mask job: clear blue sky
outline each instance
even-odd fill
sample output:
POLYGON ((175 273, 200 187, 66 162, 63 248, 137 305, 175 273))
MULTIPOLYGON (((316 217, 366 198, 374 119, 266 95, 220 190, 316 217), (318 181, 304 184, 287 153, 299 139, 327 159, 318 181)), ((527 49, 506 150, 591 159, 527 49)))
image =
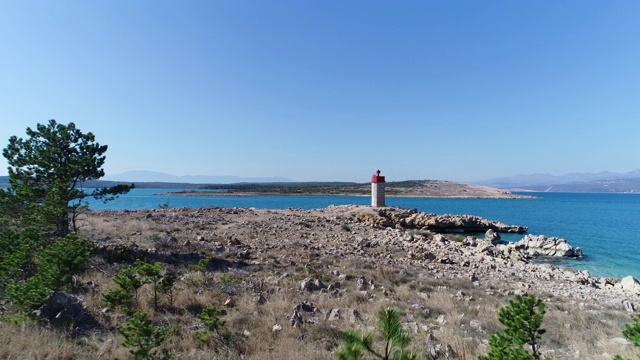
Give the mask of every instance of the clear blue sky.
MULTIPOLYGON (((378 167, 389 180, 434 179, 469 181, 521 173, 626 172, 640 167, 640 1, 305 1, 301 0, 279 1, 134 1, 0 1, 0 146, 12 135, 24 136, 26 128, 54 119, 62 123, 74 122, 81 130, 94 132, 99 143, 109 145, 105 170, 111 176, 128 170, 154 170, 180 175, 282 176, 297 180, 367 181, 378 167)), ((7 175, 5 158, 0 159, 0 175, 7 175)))

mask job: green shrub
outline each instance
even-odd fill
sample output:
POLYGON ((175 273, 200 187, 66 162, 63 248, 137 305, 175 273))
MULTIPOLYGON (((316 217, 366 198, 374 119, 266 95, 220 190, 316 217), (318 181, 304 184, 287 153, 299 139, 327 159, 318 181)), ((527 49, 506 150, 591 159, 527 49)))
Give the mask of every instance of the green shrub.
POLYGON ((169 337, 169 330, 155 325, 148 319, 145 313, 137 312, 133 316, 124 326, 118 329, 119 332, 125 339, 122 346, 129 348, 134 360, 142 359, 146 360, 155 359, 168 359, 172 357, 171 352, 166 349, 162 348, 159 354, 155 349, 161 346, 169 337))
POLYGON ((119 307, 124 307, 129 309, 132 302, 132 297, 130 293, 126 291, 121 288, 114 288, 116 289, 111 289, 104 293, 103 293, 101 297, 103 302, 110 308, 115 309, 119 307))
POLYGON ((138 276, 136 268, 130 266, 126 266, 121 268, 119 272, 113 276, 113 280, 119 288, 109 290, 101 296, 106 305, 113 309, 120 307, 124 308, 126 313, 133 313, 134 308, 137 308, 137 294, 138 290, 144 283, 138 276))
POLYGON ((53 292, 54 290, 49 287, 47 281, 41 276, 35 275, 23 281, 10 280, 6 288, 6 294, 8 299, 21 310, 26 313, 28 313, 42 305, 53 292))
POLYGON ((39 272, 52 289, 61 289, 69 285, 72 291, 76 290, 73 280, 74 276, 81 274, 88 269, 88 262, 90 258, 93 245, 86 239, 79 237, 75 234, 69 234, 52 245, 44 249, 38 257, 40 263, 39 272))
POLYGON ((196 316, 202 323, 205 330, 203 331, 196 331, 194 334, 197 340, 203 343, 212 343, 217 347, 223 346, 227 347, 231 339, 231 333, 225 325, 225 321, 220 319, 220 312, 216 309, 212 307, 206 307, 196 316))
POLYGON ((364 359, 365 355, 369 355, 376 359, 387 360, 417 360, 421 359, 421 355, 410 350, 406 349, 411 340, 410 335, 404 330, 400 321, 399 311, 396 309, 381 309, 378 314, 379 322, 379 330, 384 340, 384 344, 381 351, 376 349, 373 343, 373 337, 371 333, 366 333, 360 334, 354 331, 349 331, 344 334, 344 345, 336 354, 337 359, 342 360, 357 360, 364 359))
POLYGON ((170 274, 165 274, 162 278, 157 285, 157 291, 167 296, 169 306, 173 306, 173 287, 176 281, 176 277, 170 274))
POLYGON ((508 305, 500 309, 498 315, 498 319, 506 328, 502 331, 498 331, 491 336, 489 343, 490 348, 488 354, 479 356, 479 360, 500 360, 504 359, 519 360, 541 360, 539 343, 540 337, 546 332, 541 327, 545 311, 545 307, 544 303, 533 295, 525 296, 516 295, 515 299, 509 300, 508 305), (530 351, 524 348, 525 344, 530 347, 530 351))
POLYGON ((153 298, 154 310, 157 311, 158 309, 158 283, 162 277, 161 271, 162 263, 160 262, 156 262, 153 264, 145 263, 140 260, 136 261, 137 271, 143 278, 143 283, 152 284, 153 294, 153 298))
POLYGON ((8 299, 21 310, 27 312, 37 308, 45 302, 50 294, 58 290, 68 287, 75 291, 73 277, 87 270, 92 246, 88 241, 74 234, 70 234, 47 247, 37 249, 37 232, 26 231, 21 234, 6 232, 1 236, 0 245, 4 251, 0 257, 0 283, 5 289, 8 299))
POLYGON ((10 280, 18 281, 25 280, 34 275, 37 271, 37 264, 35 260, 34 253, 41 249, 41 235, 37 229, 33 228, 29 228, 19 232, 4 227, 0 233, 0 264, 0 289, 4 288, 10 280))

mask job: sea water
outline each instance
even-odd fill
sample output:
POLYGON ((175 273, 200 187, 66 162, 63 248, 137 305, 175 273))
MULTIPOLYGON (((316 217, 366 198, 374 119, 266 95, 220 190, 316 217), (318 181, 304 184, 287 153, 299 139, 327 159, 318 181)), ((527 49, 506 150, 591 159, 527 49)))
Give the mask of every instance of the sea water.
MULTIPOLYGON (((441 214, 464 214, 475 215, 513 225, 528 226, 530 234, 564 237, 573 247, 580 246, 586 256, 581 260, 559 260, 558 265, 589 271, 594 276, 608 276, 620 278, 629 275, 640 278, 640 195, 636 194, 542 193, 526 193, 538 197, 534 199, 465 199, 443 198, 405 198, 387 197, 387 205, 405 208, 415 208, 423 212, 441 214)), ((370 205, 370 198, 365 196, 193 196, 159 195, 176 190, 159 189, 134 189, 129 193, 107 203, 91 201, 90 209, 131 209, 151 209, 163 206, 176 207, 249 207, 274 209, 295 208, 310 209, 349 204, 370 205)), ((521 239, 523 235, 503 234, 503 240, 514 241, 521 239)))

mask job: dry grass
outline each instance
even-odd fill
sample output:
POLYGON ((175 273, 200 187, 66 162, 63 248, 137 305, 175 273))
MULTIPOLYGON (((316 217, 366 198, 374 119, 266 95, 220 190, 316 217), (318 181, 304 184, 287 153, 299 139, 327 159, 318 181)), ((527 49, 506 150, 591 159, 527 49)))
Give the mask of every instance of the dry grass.
MULTIPOLYGON (((341 343, 342 332, 349 330, 376 332, 379 309, 389 307, 399 308, 412 332, 412 348, 424 352, 432 344, 450 345, 457 359, 476 359, 478 355, 487 351, 485 344, 492 333, 502 327, 497 320, 497 310, 511 298, 498 290, 488 292, 489 285, 476 286, 467 278, 452 278, 437 276, 427 269, 405 265, 389 265, 385 251, 400 257, 403 250, 395 245, 372 249, 372 257, 353 255, 338 257, 324 254, 322 248, 313 248, 315 242, 306 226, 300 225, 307 235, 287 244, 279 242, 269 243, 265 237, 273 232, 277 238, 278 233, 271 229, 247 230, 238 225, 247 235, 240 243, 250 243, 254 254, 259 250, 262 254, 254 266, 252 260, 240 261, 230 254, 198 250, 196 260, 205 257, 226 262, 224 267, 202 270, 193 269, 194 262, 165 264, 164 269, 178 275, 172 307, 163 296, 160 309, 156 314, 151 304, 152 294, 150 285, 145 285, 138 293, 139 309, 149 314, 156 324, 174 328, 171 340, 166 345, 180 359, 330 359, 341 343), (196 315, 207 305, 226 311, 222 317, 232 334, 232 340, 226 344, 198 342, 194 334, 201 327, 196 315), (340 282, 337 292, 324 290, 309 292, 300 290, 300 281, 308 277, 321 280, 327 285, 340 282), (289 321, 296 305, 305 302, 312 303, 317 312, 301 312, 303 325, 291 327, 289 321), (340 309, 341 318, 335 321, 325 320, 331 309, 340 309), (357 280, 364 276, 366 287, 357 289, 357 280), (351 320, 349 313, 355 310, 360 316, 351 320), (233 307, 223 305, 228 298, 233 299, 233 307), (265 303, 257 303, 257 294, 262 294, 265 303), (283 330, 273 331, 274 324, 280 324, 283 330), (341 280, 338 274, 349 275, 348 280, 341 280)), ((86 286, 80 295, 86 308, 101 325, 92 333, 77 337, 70 336, 66 330, 32 324, 14 325, 5 321, 0 324, 0 359, 96 359, 127 358, 128 354, 116 329, 127 321, 127 315, 116 311, 104 311, 101 294, 114 287, 112 277, 120 267, 102 258, 94 258, 91 269, 79 279, 86 286)), ((619 309, 589 307, 544 295, 549 299, 543 328, 547 329, 541 345, 555 359, 605 359, 607 354, 619 354, 632 358, 635 352, 632 346, 616 344, 624 324, 630 321, 630 316, 619 309)), ((194 217, 189 224, 181 228, 171 223, 157 221, 140 212, 128 218, 104 216, 89 217, 83 221, 83 228, 99 246, 117 244, 127 247, 135 243, 139 248, 157 250, 139 253, 154 261, 166 253, 193 254, 195 249, 180 244, 201 235, 223 243, 227 249, 242 250, 243 244, 234 245, 225 232, 237 225, 225 223, 218 227, 209 226, 204 218, 194 217), (173 235, 178 241, 167 241, 173 235)), ((344 232, 339 225, 329 222, 324 233, 318 230, 317 239, 332 232, 344 232)), ((349 224, 352 233, 358 230, 359 224, 349 224)))

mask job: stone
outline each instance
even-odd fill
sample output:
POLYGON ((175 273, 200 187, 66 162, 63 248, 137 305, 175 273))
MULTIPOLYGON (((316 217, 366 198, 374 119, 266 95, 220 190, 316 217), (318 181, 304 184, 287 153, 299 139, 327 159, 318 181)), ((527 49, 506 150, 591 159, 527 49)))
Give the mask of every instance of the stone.
POLYGON ((416 322, 406 322, 408 323, 404 323, 404 327, 410 332, 414 334, 417 334, 418 332, 418 326, 416 322))
POLYGON ((317 309, 312 303, 308 302, 305 301, 305 302, 300 303, 293 309, 297 311, 311 312, 315 312, 318 310, 317 309))
POLYGON ((433 359, 448 358, 446 359, 455 357, 455 353, 450 345, 438 343, 439 344, 432 344, 427 347, 427 354, 433 359))
POLYGON ((348 312, 349 323, 354 323, 357 321, 361 321, 361 316, 359 312, 355 309, 349 309, 348 312))
POLYGON ((640 294, 640 283, 632 276, 627 276, 621 280, 620 284, 623 290, 634 294, 640 294))
POLYGON ((303 322, 302 315, 301 317, 300 313, 296 310, 295 309, 289 321, 290 325, 293 327, 298 327, 302 326, 303 322))
POLYGON ((319 289, 311 278, 307 278, 303 280, 302 280, 300 284, 300 290, 305 291, 314 291, 319 289))
POLYGON ((515 250, 527 256, 533 257, 542 256, 573 257, 582 257, 582 251, 576 252, 571 245, 567 243, 565 239, 554 237, 549 238, 544 235, 537 235, 527 234, 524 238, 517 242, 508 244, 508 248, 515 250))
POLYGON ((496 245, 500 243, 501 242, 501 238, 500 234, 491 229, 490 229, 486 231, 485 236, 485 241, 491 242, 491 244, 496 245))
POLYGON ((53 293, 45 303, 41 306, 37 312, 38 316, 53 325, 62 325, 66 326, 70 325, 74 331, 82 331, 92 327, 97 326, 97 323, 90 313, 85 310, 80 299, 78 297, 58 291, 53 293))
POLYGON ((336 321, 340 319, 340 310, 336 308, 332 309, 331 309, 329 313, 328 312, 325 319, 329 321, 336 321))
POLYGON ((619 345, 631 345, 631 341, 630 343, 627 339, 621 337, 618 337, 610 339, 610 343, 612 344, 619 345))
POLYGON ((635 312, 636 307, 635 306, 633 303, 628 300, 624 300, 622 303, 622 304, 626 311, 630 312, 631 313, 635 312))

